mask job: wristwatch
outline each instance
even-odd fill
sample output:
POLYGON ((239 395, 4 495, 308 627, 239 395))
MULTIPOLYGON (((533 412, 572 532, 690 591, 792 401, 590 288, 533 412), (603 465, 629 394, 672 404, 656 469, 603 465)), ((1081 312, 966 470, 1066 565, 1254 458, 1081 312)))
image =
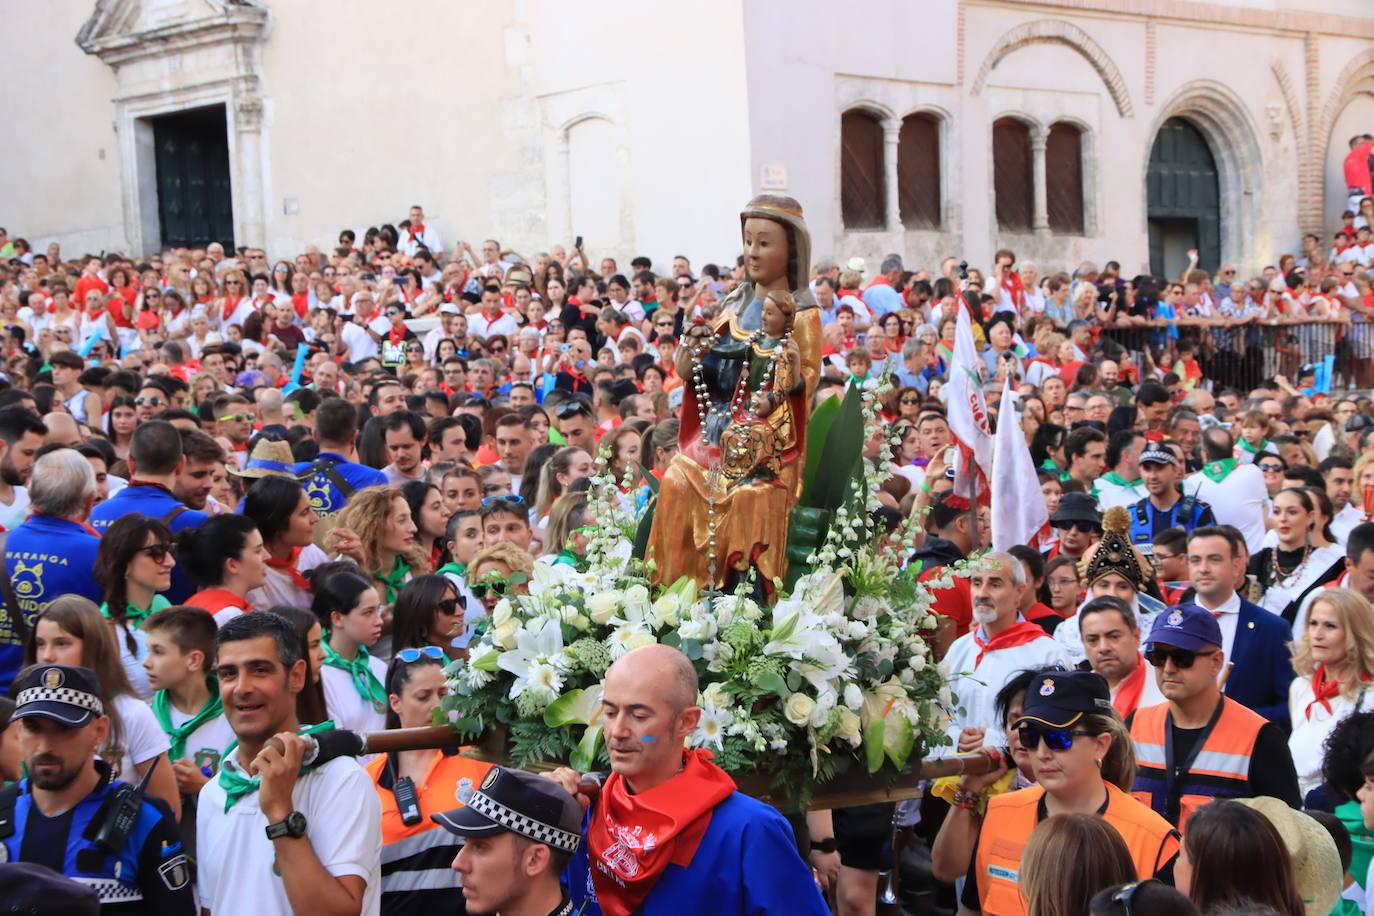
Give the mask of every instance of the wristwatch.
POLYGON ((812 839, 810 846, 811 851, 827 854, 836 852, 837 848, 836 840, 833 836, 819 840, 812 839))
POLYGON ((305 836, 307 829, 307 818, 301 811, 292 811, 285 819, 280 822, 268 825, 265 829, 266 835, 269 840, 274 840, 280 838, 299 838, 305 836))

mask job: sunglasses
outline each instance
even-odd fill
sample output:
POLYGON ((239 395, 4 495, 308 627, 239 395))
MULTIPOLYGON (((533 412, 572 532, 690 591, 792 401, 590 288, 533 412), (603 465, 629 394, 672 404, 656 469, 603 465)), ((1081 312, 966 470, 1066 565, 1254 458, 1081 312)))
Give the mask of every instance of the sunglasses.
POLYGON ((401 311, 393 309, 389 309, 386 313, 388 317, 394 317, 403 314, 401 311))
POLYGON ((418 354, 423 352, 423 347, 408 347, 405 351, 409 354, 418 354))
POLYGON ((514 572, 507 578, 495 576, 478 583, 470 584, 470 589, 475 597, 480 601, 485 600, 488 595, 503 597, 508 593, 511 587, 521 585, 528 581, 528 577, 524 573, 514 572))
POLYGON ((1285 470, 1284 466, 1280 464, 1266 463, 1257 465, 1262 472, 1269 473, 1279 473, 1285 470))
POLYGON ((1210 656, 1216 654, 1216 650, 1204 652, 1197 652, 1185 649, 1156 647, 1145 653, 1145 657, 1154 668, 1163 669, 1167 663, 1171 661, 1177 669, 1183 670, 1190 669, 1194 664, 1197 658, 1210 656))
POLYGON ((149 406, 156 407, 161 406, 164 402, 162 398, 156 397, 139 397, 135 399, 135 404, 139 406, 149 406))
POLYGON ((1091 735, 1088 731, 1080 729, 1047 729, 1024 725, 1018 728, 1018 738, 1023 747, 1033 752, 1038 748, 1042 738, 1050 750, 1056 752, 1063 752, 1071 749, 1075 737, 1091 735))
POLYGON ((1133 916, 1132 901, 1135 894, 1142 885, 1152 883, 1154 879, 1132 882, 1123 886, 1112 896, 1111 902, 1121 904, 1125 916, 1133 916))
POLYGON ((1100 526, 1094 523, 1078 521, 1073 521, 1055 525, 1055 527, 1062 531, 1074 530, 1080 533, 1089 534, 1095 534, 1100 532, 1100 526))
POLYGON ((569 418, 580 413, 590 416, 590 410, 587 405, 580 401, 575 400, 565 402, 559 405, 555 410, 556 417, 563 419, 569 418))
POLYGON ((918 405, 920 402, 919 398, 912 398, 908 397, 899 399, 899 403, 903 405, 918 405))
POLYGON ((255 415, 251 413, 240 413, 221 416, 218 422, 248 422, 255 419, 255 415))
POLYGON ((139 549, 136 553, 145 553, 156 562, 161 562, 173 554, 173 547, 169 544, 158 543, 145 547, 139 549))
POLYGON ((442 648, 435 646, 426 646, 418 648, 407 648, 394 653, 397 659, 406 664, 412 664, 419 661, 422 657, 446 662, 447 658, 442 648))
POLYGON ((519 507, 526 506, 526 501, 522 496, 511 494, 512 495, 491 496, 484 498, 481 503, 482 508, 491 508, 502 504, 519 507))

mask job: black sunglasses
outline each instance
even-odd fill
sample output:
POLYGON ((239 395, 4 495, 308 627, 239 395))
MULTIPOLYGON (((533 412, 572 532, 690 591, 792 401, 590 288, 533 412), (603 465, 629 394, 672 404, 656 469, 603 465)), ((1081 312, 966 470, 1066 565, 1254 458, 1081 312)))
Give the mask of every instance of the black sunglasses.
POLYGON ((1141 886, 1152 883, 1156 880, 1152 878, 1139 881, 1132 882, 1123 886, 1112 895, 1111 902, 1121 904, 1125 916, 1133 916, 1132 901, 1135 894, 1141 886))
POLYGON ((1266 463, 1257 465, 1262 472, 1271 473, 1279 473, 1285 470, 1284 466, 1280 464, 1266 463))
POLYGON ((136 553, 145 553, 156 562, 160 562, 170 555, 174 552, 172 545, 169 544, 157 543, 139 549, 136 553))
POLYGON ((1035 751, 1043 738, 1047 746, 1051 751, 1062 752, 1069 750, 1072 746, 1074 738, 1089 735, 1088 731, 1081 729, 1049 729, 1028 725, 1022 725, 1017 729, 1019 743, 1028 750, 1035 751))
POLYGON ((1068 521, 1061 523, 1056 523, 1055 527, 1062 531, 1073 530, 1086 534, 1095 534, 1101 531, 1100 525, 1091 522, 1077 521, 1068 521))
POLYGON ((1194 664, 1197 658, 1215 655, 1217 650, 1202 652, 1184 649, 1155 647, 1145 653, 1145 657, 1150 664, 1157 669, 1162 669, 1171 660, 1176 668, 1182 670, 1190 669, 1194 664))
POLYGON ((583 402, 579 400, 569 400, 559 405, 555 410, 556 417, 563 419, 569 418, 580 413, 590 416, 591 414, 590 408, 583 402))

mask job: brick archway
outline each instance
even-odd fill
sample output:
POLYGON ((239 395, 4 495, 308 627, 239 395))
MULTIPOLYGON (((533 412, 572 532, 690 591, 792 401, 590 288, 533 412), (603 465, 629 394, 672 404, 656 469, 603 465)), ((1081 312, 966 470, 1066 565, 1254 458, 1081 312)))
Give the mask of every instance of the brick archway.
POLYGON ((983 90, 993 70, 1002 59, 1014 51, 1034 44, 1049 43, 1063 44, 1082 55, 1101 77, 1121 118, 1133 117, 1133 108, 1123 76, 1104 48, 1079 27, 1061 20, 1045 19, 1023 24, 1007 32, 994 45, 985 58, 972 84, 971 94, 976 96, 983 90))

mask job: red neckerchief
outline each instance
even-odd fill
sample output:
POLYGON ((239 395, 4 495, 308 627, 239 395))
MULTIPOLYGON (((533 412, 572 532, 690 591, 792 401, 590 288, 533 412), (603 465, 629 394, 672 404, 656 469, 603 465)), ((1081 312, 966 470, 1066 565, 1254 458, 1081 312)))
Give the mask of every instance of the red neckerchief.
POLYGON ((1026 302, 1024 284, 1018 273, 1010 272, 1001 284, 1002 289, 1007 290, 1015 308, 1019 311, 1023 310, 1026 302))
POLYGON ((1112 701, 1114 707, 1124 719, 1133 713, 1139 704, 1145 682, 1146 665, 1142 657, 1133 671, 1119 685, 1116 695, 1112 701))
POLYGON ((234 452, 248 452, 248 441, 236 443, 231 443, 233 447, 234 452))
POLYGON ((299 293, 292 296, 292 300, 293 306, 298 316, 302 318, 306 317, 309 311, 309 293, 299 293))
POLYGON ((437 538, 431 552, 431 566, 433 569, 437 569, 442 565, 440 561, 442 556, 442 550, 438 539, 437 538))
POLYGON ((54 516, 43 512, 35 508, 31 510, 31 514, 37 516, 45 516, 77 524, 90 534, 98 538, 101 537, 100 533, 90 526, 88 522, 78 522, 72 519, 59 516, 54 516))
POLYGON ((893 286, 892 281, 884 274, 877 274, 865 288, 866 289, 872 288, 876 286, 893 286))
POLYGON ((270 568, 283 572, 289 575, 293 583, 302 590, 309 592, 310 588, 309 582, 301 573, 298 568, 298 564, 303 548, 293 546, 287 559, 278 559, 269 553, 266 560, 266 565, 270 568))
POLYGON ((970 630, 975 645, 980 649, 973 664, 976 671, 987 652, 1017 647, 1041 638, 1046 638, 1045 630, 1035 624, 1021 619, 987 642, 979 637, 980 626, 970 630))
POLYGON ((389 341, 394 345, 400 345, 405 338, 407 330, 408 330, 404 324, 397 328, 394 327, 389 330, 388 335, 389 341))
POLYGON ((200 608, 212 614, 212 615, 228 607, 247 609, 248 605, 245 599, 223 588, 212 588, 201 591, 184 602, 188 605, 200 608))
POLYGON ((684 769, 665 783, 647 791, 632 795, 622 776, 613 772, 602 788, 589 824, 587 838, 591 879, 604 916, 629 916, 639 908, 669 865, 688 866, 709 824, 712 810, 736 790, 735 782, 713 762, 711 753, 703 748, 683 751, 684 769))
POLYGON ((1310 720, 1313 706, 1319 703, 1324 707, 1329 716, 1332 712, 1329 700, 1340 695, 1340 682, 1327 679, 1324 663, 1317 665, 1311 680, 1311 685, 1314 697, 1307 705, 1305 712, 1306 719, 1310 720))
POLYGON ((409 241, 419 241, 424 231, 425 227, 423 223, 418 224, 412 224, 409 230, 409 241))

